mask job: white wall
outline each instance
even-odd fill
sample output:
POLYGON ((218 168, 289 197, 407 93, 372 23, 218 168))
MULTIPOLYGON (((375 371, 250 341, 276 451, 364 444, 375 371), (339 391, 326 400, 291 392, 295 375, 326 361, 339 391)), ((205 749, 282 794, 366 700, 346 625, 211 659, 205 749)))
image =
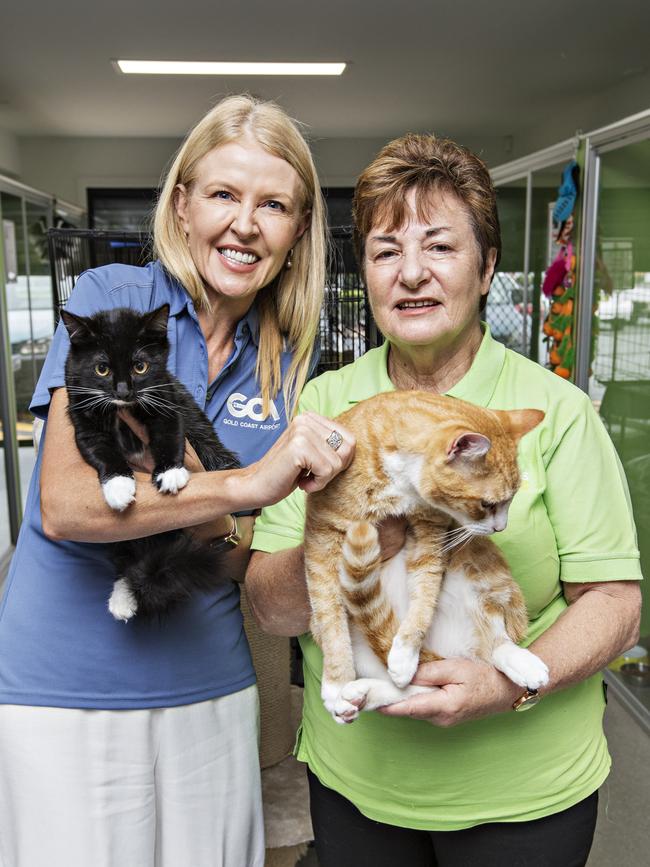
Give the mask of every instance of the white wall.
POLYGON ((21 174, 21 164, 18 139, 14 134, 6 130, 0 129, 0 174, 5 174, 14 177, 19 177, 21 174))
POLYGON ((548 117, 539 117, 531 127, 527 135, 518 137, 514 144, 514 156, 509 159, 522 157, 575 135, 577 131, 587 133, 650 108, 650 71, 642 74, 632 74, 625 77, 616 85, 600 92, 588 95, 569 110, 555 113, 548 117))
MULTIPOLYGON (((19 138, 21 169, 21 180, 30 186, 85 207, 87 187, 137 187, 156 186, 163 172, 180 144, 180 139, 130 138, 99 138, 39 137, 34 136, 19 138)), ((367 165, 386 142, 384 138, 340 138, 336 139, 318 139, 311 142, 317 168, 323 186, 353 186, 360 171, 367 165)), ((506 138, 462 142, 483 155, 485 159, 503 162, 511 158, 506 138)))
POLYGON ((178 139, 132 138, 97 138, 37 137, 19 138, 22 169, 21 180, 31 186, 84 207, 86 207, 86 187, 157 187, 162 171, 181 143, 178 139))

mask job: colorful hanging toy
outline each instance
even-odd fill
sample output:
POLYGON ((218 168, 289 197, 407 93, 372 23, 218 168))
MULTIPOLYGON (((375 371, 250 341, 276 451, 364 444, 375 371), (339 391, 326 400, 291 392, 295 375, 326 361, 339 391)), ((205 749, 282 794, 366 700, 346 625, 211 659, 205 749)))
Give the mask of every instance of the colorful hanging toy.
POLYGON ((573 334, 576 280, 576 258, 573 242, 574 218, 573 213, 579 190, 579 167, 574 159, 564 169, 556 203, 553 212, 553 222, 557 229, 555 241, 561 246, 558 254, 547 270, 542 287, 542 293, 552 301, 550 309, 543 326, 543 330, 549 351, 549 366, 559 376, 568 379, 572 376, 575 357, 573 334))

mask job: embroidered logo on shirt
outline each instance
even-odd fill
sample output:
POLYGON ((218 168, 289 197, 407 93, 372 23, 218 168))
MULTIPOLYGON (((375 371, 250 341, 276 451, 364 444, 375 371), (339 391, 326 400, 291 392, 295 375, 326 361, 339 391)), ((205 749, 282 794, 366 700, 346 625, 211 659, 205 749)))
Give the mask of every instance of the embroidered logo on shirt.
POLYGON ((264 416, 262 411, 263 401, 261 397, 249 398, 241 393, 232 393, 227 400, 227 410, 233 418, 224 418, 223 423, 228 425, 265 430, 276 430, 279 426, 279 414, 275 403, 271 400, 269 406, 269 416, 264 416), (259 424, 266 421, 269 417, 276 423, 259 424), (243 419, 251 419, 250 423, 243 419))

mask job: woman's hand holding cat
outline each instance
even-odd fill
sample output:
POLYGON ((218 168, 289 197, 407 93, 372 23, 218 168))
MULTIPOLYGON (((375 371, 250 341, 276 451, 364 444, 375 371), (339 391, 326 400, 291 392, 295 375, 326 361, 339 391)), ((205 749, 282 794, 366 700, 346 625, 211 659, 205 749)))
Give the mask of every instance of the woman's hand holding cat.
MULTIPOLYGON (((132 469, 150 476, 154 468, 154 460, 148 448, 149 436, 146 427, 125 410, 119 410, 118 415, 130 428, 143 444, 144 448, 137 465, 133 464, 132 469)), ((232 525, 232 519, 229 515, 218 517, 205 523, 187 527, 186 530, 190 532, 198 539, 207 542, 216 537, 226 534, 232 525)), ((191 473, 206 472, 194 449, 187 439, 185 439, 185 452, 184 465, 191 473)), ((255 518, 241 519, 238 526, 242 540, 240 553, 249 549, 252 536, 252 529, 255 518)), ((236 575, 232 575, 235 580, 242 580, 247 561, 247 556, 236 575)))
MULTIPOLYGON (((138 437, 145 447, 141 457, 137 465, 132 465, 133 471, 141 471, 150 475, 154 468, 154 463, 153 458, 148 448, 149 440, 148 432, 145 426, 131 415, 127 410, 118 410, 118 416, 133 432, 138 437)), ((185 441, 185 452, 184 465, 189 472, 193 473, 206 471, 205 470, 194 449, 186 438, 185 441)))
POLYGON ((447 727, 510 710, 514 702, 522 693, 522 687, 515 684, 495 668, 487 663, 460 658, 451 658, 420 665, 412 682, 417 686, 438 687, 430 692, 417 694, 403 701, 381 708, 380 712, 387 716, 402 716, 426 721, 441 727, 447 727))
POLYGON ((297 487, 308 493, 320 490, 350 464, 354 455, 355 437, 338 423, 312 412, 306 412, 293 420, 289 426, 262 459, 243 470, 240 480, 244 486, 246 507, 256 507, 270 505, 284 499, 297 487), (335 429, 342 441, 335 447, 328 442, 335 429))
POLYGON ((390 517, 382 520, 377 527, 381 552, 381 560, 385 561, 390 559, 398 553, 404 546, 406 539, 406 534, 408 523, 406 517, 390 517))

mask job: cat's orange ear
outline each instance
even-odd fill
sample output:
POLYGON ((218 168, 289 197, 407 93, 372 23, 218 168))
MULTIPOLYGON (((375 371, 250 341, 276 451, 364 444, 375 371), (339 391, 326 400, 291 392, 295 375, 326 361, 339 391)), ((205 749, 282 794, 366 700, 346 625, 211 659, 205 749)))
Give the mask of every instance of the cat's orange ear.
POLYGON ((506 428, 517 442, 527 433, 533 429, 544 419, 545 415, 543 411, 536 409, 521 409, 523 410, 501 411, 495 411, 506 428))
POLYGON ((460 459, 475 461, 483 458, 487 453, 491 446, 491 440, 487 437, 479 433, 473 432, 465 432, 453 440, 447 449, 447 463, 460 459))

